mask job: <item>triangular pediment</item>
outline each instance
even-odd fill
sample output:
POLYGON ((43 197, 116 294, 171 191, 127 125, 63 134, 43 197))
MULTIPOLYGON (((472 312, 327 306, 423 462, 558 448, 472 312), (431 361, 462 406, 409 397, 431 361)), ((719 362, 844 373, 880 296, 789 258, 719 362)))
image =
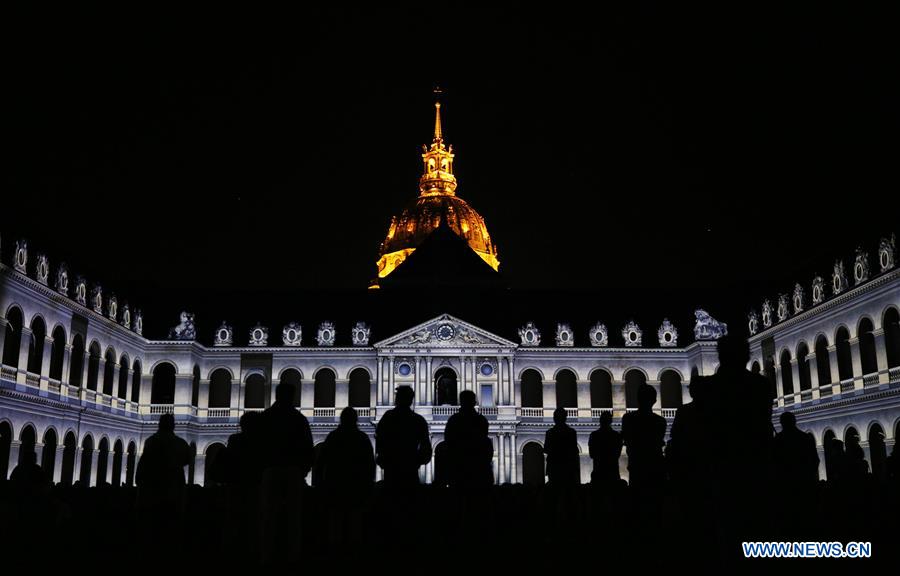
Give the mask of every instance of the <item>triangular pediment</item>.
POLYGON ((428 347, 432 348, 487 347, 517 347, 515 343, 447 314, 443 314, 394 336, 374 344, 375 348, 394 347, 428 347))

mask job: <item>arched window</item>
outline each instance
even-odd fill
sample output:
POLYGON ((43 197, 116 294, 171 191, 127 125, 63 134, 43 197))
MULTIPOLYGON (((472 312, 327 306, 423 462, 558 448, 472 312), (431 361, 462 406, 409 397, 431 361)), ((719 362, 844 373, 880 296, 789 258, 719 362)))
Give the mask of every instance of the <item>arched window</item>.
POLYGON ((116 487, 121 485, 123 458, 123 446, 121 440, 116 440, 113 451, 112 472, 111 484, 116 487))
POLYGON ((128 486, 132 486, 134 482, 136 467, 136 446, 133 441, 128 444, 126 463, 126 475, 125 484, 128 486))
POLYGON ((556 399, 557 407, 569 408, 573 408, 577 407, 577 381, 576 376, 571 370, 563 369, 558 372, 556 376, 556 399))
POLYGON ((612 379, 610 373, 602 369, 597 369, 592 372, 590 376, 590 386, 591 408, 601 408, 612 409, 613 405, 612 394, 612 379))
POLYGON ((626 408, 638 408, 638 389, 647 382, 645 374, 639 370, 635 369, 626 371, 625 378, 626 408))
POLYGON ((679 408, 682 404, 682 384, 680 375, 675 370, 665 370, 660 376, 660 388, 661 404, 662 408, 679 408))
POLYGON ((44 348, 46 339, 46 327, 44 321, 39 316, 35 316, 32 321, 31 328, 32 332, 30 337, 28 363, 27 368, 28 372, 35 374, 40 374, 42 369, 44 348))
POLYGON ((10 448, 12 440, 12 429, 9 423, 4 421, 0 421, 0 480, 7 480, 9 473, 9 462, 10 448))
POLYGON ((212 443, 206 449, 204 467, 204 486, 214 486, 222 483, 226 480, 222 475, 223 469, 222 462, 220 462, 221 456, 225 454, 225 445, 221 443, 212 443))
POLYGON ((363 368, 357 368, 352 371, 349 376, 349 405, 355 407, 369 407, 371 400, 371 384, 369 372, 363 368))
POLYGON ((208 406, 210 408, 225 408, 230 407, 231 403, 232 378, 230 372, 222 367, 213 371, 210 376, 208 406))
POLYGON ((88 435, 84 437, 82 444, 82 448, 79 477, 79 481, 86 486, 91 486, 91 480, 92 462, 94 445, 92 437, 88 435))
POLYGON ((193 370, 192 383, 192 388, 191 405, 195 407, 199 405, 199 400, 200 384, 201 376, 199 366, 195 365, 193 370))
POLYGON ((821 335, 816 339, 815 349, 817 372, 820 391, 820 395, 826 396, 831 394, 831 388, 828 386, 831 382, 830 354, 828 350, 828 344, 825 335, 821 335))
POLYGON ((265 408, 266 393, 266 378, 261 374, 255 373, 248 376, 245 383, 245 391, 244 408, 265 408))
POLYGON ((456 405, 458 402, 457 389, 457 377, 456 373, 452 368, 446 367, 442 367, 435 372, 434 379, 436 405, 456 405))
POLYGON ((542 486, 545 482, 545 466, 543 450, 541 446, 536 442, 529 442, 524 445, 522 453, 523 471, 523 483, 527 486, 542 486))
POLYGON ((88 366, 87 389, 97 391, 98 378, 100 355, 101 353, 99 344, 95 341, 91 343, 89 350, 88 366))
POLYGON ((335 407, 335 372, 328 368, 324 368, 317 371, 315 375, 314 386, 314 407, 335 407))
POLYGON ((870 426, 868 434, 871 465, 872 474, 876 479, 881 480, 886 478, 886 469, 887 455, 884 430, 879 423, 874 423, 870 426))
POLYGON ((521 376, 521 383, 522 407, 535 408, 539 408, 543 406, 543 389, 542 378, 539 372, 533 369, 526 369, 521 376))
POLYGON ((69 386, 77 388, 82 386, 82 377, 84 365, 84 358, 85 350, 84 339, 80 334, 76 334, 73 339, 70 361, 69 386))
POLYGON ((132 366, 132 384, 131 401, 135 403, 140 401, 142 370, 140 360, 135 359, 132 366))
MULTIPOLYGON (((782 379, 782 387, 783 395, 786 397, 794 393, 794 386, 790 353, 788 350, 784 350, 781 355, 780 360, 780 367, 782 379)), ((791 398, 788 402, 793 402, 791 398)))
POLYGON ((811 373, 808 358, 808 346, 804 343, 801 342, 797 350, 798 374, 800 391, 806 391, 811 389, 811 373))
POLYGON ((75 461, 76 457, 77 441, 74 433, 70 432, 65 435, 62 463, 62 467, 60 481, 62 485, 71 485, 74 479, 75 461))
POLYGON ((168 362, 164 362, 157 365, 153 370, 151 385, 151 404, 174 404, 174 400, 176 383, 176 369, 174 365, 168 362))
POLYGON ((297 407, 301 406, 302 377, 300 372, 297 370, 292 368, 282 371, 280 379, 280 383, 293 386, 294 390, 294 406, 297 407))
POLYGON ((52 337, 51 352, 49 374, 50 379, 58 381, 62 381, 62 375, 64 359, 66 340, 65 332, 62 326, 58 326, 53 330, 52 337))
POLYGON ((863 375, 875 373, 878 371, 872 320, 864 318, 860 321, 858 332, 861 367, 863 375))
POLYGON ((849 333, 847 329, 842 326, 837 331, 835 339, 836 352, 838 363, 839 379, 843 381, 854 378, 853 371, 850 346, 849 341, 849 333))
POLYGON ((104 362, 104 369, 103 386, 102 390, 104 395, 112 396, 114 392, 115 371, 116 365, 115 353, 112 349, 108 349, 105 355, 104 362))
POLYGON ((900 366, 900 314, 896 308, 891 307, 886 310, 883 316, 884 339, 888 368, 894 368, 900 366))
POLYGON ((20 433, 20 440, 18 464, 20 465, 31 462, 31 456, 36 454, 36 433, 34 427, 30 425, 26 425, 20 433))
POLYGON ((15 368, 19 368, 19 356, 21 344, 21 339, 23 323, 23 317, 21 309, 14 306, 9 309, 7 313, 6 320, 5 336, 3 352, 3 364, 15 368))
POLYGON ((120 360, 119 365, 119 372, 117 392, 117 397, 123 400, 127 399, 128 372, 129 366, 129 362, 127 356, 123 355, 120 360))
POLYGON ((56 433, 52 428, 48 428, 44 433, 42 454, 41 456, 40 465, 48 479, 52 479, 54 475, 56 459, 57 443, 57 437, 56 433))
POLYGON ((99 486, 107 483, 108 462, 109 448, 109 443, 106 438, 102 438, 98 446, 97 472, 95 485, 99 486))

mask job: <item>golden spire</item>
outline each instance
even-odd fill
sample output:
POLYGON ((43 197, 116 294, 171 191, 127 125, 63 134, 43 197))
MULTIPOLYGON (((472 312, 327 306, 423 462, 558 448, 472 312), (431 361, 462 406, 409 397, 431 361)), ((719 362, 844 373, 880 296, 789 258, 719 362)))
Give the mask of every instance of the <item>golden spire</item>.
POLYGON ((441 93, 440 88, 435 88, 434 93, 436 97, 435 106, 435 114, 434 137, 430 148, 426 146, 423 155, 423 174, 420 179, 419 187, 421 196, 444 195, 454 195, 457 184, 453 171, 453 158, 452 147, 445 147, 443 136, 440 112, 441 104, 437 99, 441 93))
POLYGON ((436 113, 435 118, 434 139, 434 143, 442 143, 443 140, 442 135, 441 121, 440 114, 440 109, 441 105, 439 101, 436 101, 435 104, 436 113))

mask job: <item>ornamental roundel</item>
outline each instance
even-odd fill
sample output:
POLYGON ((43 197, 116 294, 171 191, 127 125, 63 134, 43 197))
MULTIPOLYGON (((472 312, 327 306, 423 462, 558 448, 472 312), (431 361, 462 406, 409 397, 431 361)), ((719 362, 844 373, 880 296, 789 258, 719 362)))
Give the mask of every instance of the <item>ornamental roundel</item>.
POLYGON ((772 318, 772 314, 773 314, 771 302, 767 299, 762 303, 762 320, 764 328, 768 328, 772 326, 773 319, 772 318))
POLYGON ((824 281, 822 277, 817 276, 813 279, 812 288, 812 301, 813 305, 817 305, 824 301, 825 296, 824 285, 824 281))
POLYGON ((757 314, 755 310, 751 310, 748 316, 748 328, 750 335, 755 335, 758 331, 759 323, 757 314))
POLYGON ((69 288, 69 277, 67 267, 65 263, 59 265, 56 277, 56 291, 67 297, 69 288))
POLYGON ((282 336, 283 344, 286 346, 301 346, 302 342, 302 326, 296 322, 291 322, 283 328, 282 336))
POLYGON ((805 292, 802 286, 798 282, 795 286, 793 293, 793 306, 794 314, 800 313, 804 310, 805 302, 805 292))
POLYGON ((604 347, 608 345, 608 332, 606 326, 602 323, 597 322, 591 329, 589 333, 590 340, 593 347, 604 347))
POLYGON ((357 322, 354 326, 351 331, 352 342, 354 346, 368 346, 370 338, 370 328, 365 322, 357 322))
POLYGON ((483 362, 480 367, 480 373, 484 376, 491 376, 494 372, 494 365, 490 362, 483 362))
POLYGON ((249 336, 249 340, 248 344, 251 346, 266 346, 268 339, 268 328, 261 325, 258 322, 255 327, 251 329, 249 336))
POLYGON ((869 276, 869 271, 868 256, 862 249, 858 248, 856 252, 854 267, 854 279, 856 286, 868 280, 869 276))
POLYGON ((892 233, 891 239, 883 238, 881 239, 879 247, 878 255, 880 270, 882 273, 894 268, 895 264, 895 246, 896 242, 895 237, 892 233))
POLYGON ((27 272, 27 263, 28 259, 27 246, 27 240, 22 240, 17 241, 15 255, 14 266, 16 270, 24 274, 27 272))
POLYGON ((87 288, 86 280, 82 277, 79 276, 76 280, 75 297, 76 301, 83 306, 86 306, 87 288))
POLYGON ((623 328, 622 333, 623 339, 626 347, 637 347, 642 345, 642 333, 638 325, 632 320, 623 328))
POLYGON ((556 338, 556 345, 562 347, 572 347, 574 344, 574 340, 573 333, 569 325, 565 323, 557 323, 556 338))
POLYGON ((832 277, 832 290, 834 295, 838 295, 847 289, 848 284, 843 261, 839 260, 835 262, 832 277))
POLYGON ((790 309, 788 303, 788 298, 786 294, 780 294, 778 300, 777 315, 779 322, 786 320, 790 314, 790 309))
POLYGON ((123 310, 120 322, 126 329, 131 329, 131 314, 129 306, 126 302, 123 306, 123 310))
POLYGON ((438 339, 445 342, 453 339, 456 334, 456 332, 452 324, 446 323, 439 325, 436 329, 436 335, 438 339))
POLYGON ((39 254, 37 259, 36 278, 41 284, 46 285, 48 284, 48 280, 50 268, 48 259, 44 254, 39 254))
POLYGON ((214 346, 220 347, 227 346, 231 346, 233 342, 233 328, 224 321, 216 331, 214 342, 214 346))
POLYGON ((519 333, 520 341, 522 346, 536 346, 540 345, 541 336, 539 331, 534 324, 535 323, 528 321, 526 325, 520 328, 518 332, 519 333))
POLYGON ((658 337, 659 345, 663 347, 672 347, 677 346, 678 333, 676 328, 668 319, 664 319, 658 331, 658 337))
POLYGON ((318 346, 334 346, 336 335, 336 331, 332 322, 323 322, 318 326, 317 337, 317 342, 318 346))

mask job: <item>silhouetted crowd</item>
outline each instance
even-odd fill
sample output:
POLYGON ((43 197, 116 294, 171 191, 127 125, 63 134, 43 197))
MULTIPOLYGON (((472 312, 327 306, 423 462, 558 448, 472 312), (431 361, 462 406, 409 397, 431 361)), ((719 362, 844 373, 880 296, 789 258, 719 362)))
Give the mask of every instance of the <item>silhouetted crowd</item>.
POLYGON ((566 423, 566 410, 558 408, 544 442, 548 483, 542 486, 495 485, 488 420, 476 410, 476 394, 466 390, 459 395, 459 410, 445 423, 445 462, 430 485, 420 484, 420 468, 433 457, 427 421, 413 410, 413 389, 397 387, 394 406, 377 423, 374 446, 357 424, 357 411, 347 407, 315 457, 309 421, 292 405, 295 391, 288 383, 277 386, 275 403, 263 412, 247 412, 216 461, 209 463, 205 488, 186 485, 184 471, 192 455, 188 444, 176 435, 174 417, 162 415, 157 432, 147 439, 136 472, 136 487, 53 486, 33 457, 18 465, 0 492, 0 537, 9 555, 40 565, 92 566, 114 561, 126 568, 195 567, 216 570, 239 570, 261 565, 305 569, 351 568, 423 571, 474 568, 563 570, 716 568, 740 562, 742 541, 873 541, 874 561, 895 561, 900 511, 900 456, 895 444, 884 478, 871 475, 859 442, 828 444, 828 481, 819 478, 819 459, 813 437, 798 428, 793 413, 781 413, 779 432, 773 428, 771 388, 763 376, 747 371, 747 342, 725 336, 719 342, 720 369, 714 376, 691 378, 691 401, 678 409, 666 443, 667 420, 653 412, 657 391, 647 384, 637 390, 638 409, 624 414, 619 432, 606 412, 588 441, 593 467, 590 484, 580 484, 580 459, 575 430, 566 423), (629 482, 620 478, 619 463, 623 448, 627 454, 629 482), (376 466, 383 470, 383 480, 376 483, 376 466), (306 486, 311 471, 315 487, 306 486))

